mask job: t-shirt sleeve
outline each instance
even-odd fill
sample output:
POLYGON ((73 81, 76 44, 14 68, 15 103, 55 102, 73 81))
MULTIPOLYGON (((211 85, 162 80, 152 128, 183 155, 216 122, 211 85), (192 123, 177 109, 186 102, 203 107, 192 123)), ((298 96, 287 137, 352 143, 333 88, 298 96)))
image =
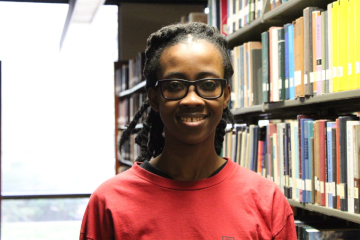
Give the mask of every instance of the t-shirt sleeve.
POLYGON ((80 233, 80 240, 91 240, 110 239, 114 239, 114 233, 112 217, 111 212, 106 206, 106 201, 100 197, 95 193, 93 193, 90 199, 83 218, 80 233))
POLYGON ((272 219, 274 233, 273 231, 274 240, 296 240, 297 238, 293 212, 290 206, 282 192, 278 188, 274 195, 272 219))

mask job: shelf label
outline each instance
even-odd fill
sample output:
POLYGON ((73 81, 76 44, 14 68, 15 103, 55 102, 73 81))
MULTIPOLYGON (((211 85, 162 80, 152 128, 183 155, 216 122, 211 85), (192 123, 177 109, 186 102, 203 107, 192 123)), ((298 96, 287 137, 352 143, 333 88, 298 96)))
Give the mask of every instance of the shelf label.
POLYGON ((263 83, 262 89, 264 90, 262 91, 267 91, 266 84, 267 83, 263 83))
POLYGON ((319 181, 317 177, 314 177, 315 189, 317 191, 319 191, 319 181))
POLYGON ((326 193, 324 191, 326 190, 324 188, 326 187, 323 185, 325 185, 323 181, 320 181, 320 193, 326 193))
POLYGON ((293 181, 292 177, 289 177, 289 187, 291 187, 292 189, 293 185, 293 181))
POLYGON ((294 79, 292 78, 290 78, 290 87, 294 87, 294 85, 293 82, 294 84, 294 79))
POLYGON ((325 81, 326 78, 325 71, 326 70, 322 70, 322 75, 321 73, 322 79, 322 81, 325 81))
POLYGON ((293 74, 295 74, 295 86, 297 86, 301 84, 301 71, 297 71, 293 74))
POLYGON ((340 66, 338 68, 338 77, 343 77, 343 68, 344 67, 340 66))
POLYGON ((314 75, 314 72, 310 72, 310 83, 312 83, 315 81, 314 77, 315 79, 314 75))
POLYGON ((330 69, 326 69, 326 73, 327 79, 333 78, 332 77, 332 72, 331 67, 330 69))
POLYGON ((282 88, 282 79, 280 78, 278 82, 279 89, 281 90, 282 88))
POLYGON ((332 192, 333 196, 336 196, 336 186, 335 182, 332 182, 331 187, 332 185, 332 192))
POLYGON ((345 189, 344 184, 339 184, 339 194, 341 199, 345 199, 345 189))
POLYGON ((289 82, 288 84, 289 80, 287 79, 285 79, 285 88, 289 88, 289 82))
POLYGON ((348 75, 351 75, 352 73, 352 64, 350 63, 348 63, 348 75))
POLYGON ((360 70, 360 63, 359 62, 355 62, 355 74, 359 74, 360 70))
POLYGON ((337 67, 333 67, 332 70, 333 78, 336 78, 337 76, 337 67))
POLYGON ((304 83, 307 84, 308 84, 308 78, 307 74, 304 74, 304 83))
POLYGON ((353 190, 354 191, 352 187, 348 187, 348 196, 349 198, 353 198, 353 192, 354 194, 353 190))
POLYGON ((359 191, 357 187, 354 187, 354 198, 357 199, 359 198, 359 191))

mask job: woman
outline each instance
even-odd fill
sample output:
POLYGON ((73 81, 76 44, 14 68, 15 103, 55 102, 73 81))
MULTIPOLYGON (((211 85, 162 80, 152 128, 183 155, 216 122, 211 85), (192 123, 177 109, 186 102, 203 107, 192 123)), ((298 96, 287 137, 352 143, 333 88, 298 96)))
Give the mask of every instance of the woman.
POLYGON ((137 138, 137 142, 141 147, 141 154, 132 168, 103 183, 92 195, 85 213, 82 225, 80 239, 296 239, 296 235, 292 211, 280 189, 272 182, 247 169, 242 168, 231 160, 220 156, 227 121, 234 123, 232 115, 227 107, 230 99, 230 88, 229 81, 233 71, 227 51, 227 43, 225 37, 220 34, 216 28, 200 23, 191 23, 166 26, 148 37, 144 73, 148 97, 127 130, 123 133, 120 143, 120 148, 144 112, 151 106, 142 131, 137 138))

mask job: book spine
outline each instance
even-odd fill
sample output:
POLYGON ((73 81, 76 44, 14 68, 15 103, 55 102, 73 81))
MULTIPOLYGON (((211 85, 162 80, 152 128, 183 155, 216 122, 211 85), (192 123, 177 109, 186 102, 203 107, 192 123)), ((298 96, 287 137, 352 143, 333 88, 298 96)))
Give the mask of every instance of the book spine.
POLYGON ((284 24, 284 35, 285 49, 284 53, 285 51, 285 98, 286 100, 290 98, 289 95, 289 32, 289 28, 290 24, 286 24, 285 26, 284 24))
POLYGON ((329 93, 328 70, 327 72, 328 64, 328 57, 327 47, 328 43, 327 34, 327 20, 328 22, 327 15, 327 11, 323 11, 325 12, 322 12, 322 78, 323 84, 322 89, 323 87, 323 93, 329 93))
POLYGON ((240 52, 239 59, 240 57, 240 69, 239 67, 240 72, 239 74, 240 80, 240 94, 239 99, 240 97, 239 106, 240 108, 244 108, 244 45, 241 45, 239 50, 240 52))
MULTIPOLYGON (((355 68, 355 85, 357 89, 360 88, 360 46, 357 41, 356 43, 355 41, 355 68)), ((360 3, 359 1, 355 1, 355 8, 354 12, 355 20, 355 38, 353 39, 359 39, 360 37, 360 3)))
POLYGON ((279 30, 278 28, 278 58, 279 64, 278 62, 279 72, 279 81, 278 85, 279 89, 279 99, 280 101, 285 100, 285 45, 284 32, 284 28, 280 28, 279 30))
POLYGON ((332 181, 332 186, 331 186, 333 197, 333 208, 336 209, 337 209, 337 199, 336 184, 337 172, 336 155, 337 150, 336 141, 336 123, 335 121, 335 125, 332 129, 331 127, 332 141, 332 168, 333 172, 332 181))
POLYGON ((316 59, 317 63, 316 68, 316 77, 317 91, 317 95, 321 95, 323 91, 322 88, 322 36, 321 19, 321 15, 317 17, 316 18, 316 59))
POLYGON ((307 202, 310 203, 314 203, 314 191, 313 182, 312 180, 314 176, 313 161, 313 141, 312 139, 314 138, 313 129, 313 120, 309 120, 311 121, 307 121, 308 127, 308 167, 307 165, 308 170, 308 174, 306 179, 307 183, 307 202))
POLYGON ((304 73, 305 91, 305 95, 313 95, 313 89, 312 85, 310 81, 310 73, 312 70, 312 24, 312 13, 313 9, 312 7, 308 7, 303 10, 304 22, 304 55, 308 57, 304 57, 304 73))
POLYGON ((327 12, 328 16, 327 25, 327 39, 328 43, 327 47, 328 69, 327 67, 328 75, 327 73, 329 85, 329 93, 332 93, 333 91, 333 76, 332 72, 333 64, 333 60, 332 55, 333 57, 332 48, 332 3, 331 3, 327 5, 327 12))
POLYGON ((288 26, 289 44, 289 99, 295 99, 295 90, 294 71, 294 31, 293 24, 290 24, 289 28, 288 26))
POLYGON ((262 83, 263 101, 265 103, 269 102, 269 35, 268 31, 261 33, 262 53, 262 83))
POLYGON ((355 0, 348 0, 347 7, 347 30, 348 56, 348 73, 347 71, 348 77, 348 88, 346 89, 352 90, 350 89, 355 89, 355 20, 354 16, 355 4, 355 0))
POLYGON ((356 127, 355 125, 354 136, 354 183, 354 212, 356 213, 360 213, 360 200, 359 196, 360 176, 359 168, 360 158, 360 127, 358 124, 356 127))
POLYGON ((296 28, 296 32, 294 32, 295 36, 295 42, 294 46, 295 50, 295 90, 296 92, 295 97, 305 97, 304 80, 304 74, 303 76, 304 70, 304 47, 303 26, 303 17, 299 17, 295 22, 297 27, 293 29, 295 30, 296 28))
POLYGON ((320 186, 321 200, 321 204, 322 206, 326 206, 326 196, 325 192, 326 174, 326 138, 325 127, 326 121, 324 120, 319 120, 319 139, 320 167, 320 186))
POLYGON ((348 68, 348 52, 347 45, 348 47, 347 40, 347 27, 347 4, 348 0, 338 0, 339 3, 338 8, 338 47, 339 45, 338 52, 339 62, 338 69, 339 87, 339 91, 348 90, 348 76, 347 72, 348 68))
POLYGON ((338 66, 339 62, 338 55, 338 16, 337 12, 338 4, 337 2, 333 2, 332 5, 332 50, 333 66, 332 70, 333 84, 333 92, 335 92, 339 91, 339 85, 338 70, 338 66))

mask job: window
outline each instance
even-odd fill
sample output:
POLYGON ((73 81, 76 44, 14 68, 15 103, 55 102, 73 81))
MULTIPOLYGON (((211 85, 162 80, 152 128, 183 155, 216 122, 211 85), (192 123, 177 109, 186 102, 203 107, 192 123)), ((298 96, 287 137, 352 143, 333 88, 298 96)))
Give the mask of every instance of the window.
POLYGON ((2 137, 1 147, 2 201, 1 228, 2 239, 78 239, 80 224, 90 193, 101 183, 115 174, 114 124, 114 97, 113 64, 117 59, 117 6, 102 6, 95 19, 91 25, 71 24, 61 51, 59 50, 60 40, 68 9, 68 4, 52 4, 0 2, 0 59, 2 63, 2 93, 1 131, 2 137))

